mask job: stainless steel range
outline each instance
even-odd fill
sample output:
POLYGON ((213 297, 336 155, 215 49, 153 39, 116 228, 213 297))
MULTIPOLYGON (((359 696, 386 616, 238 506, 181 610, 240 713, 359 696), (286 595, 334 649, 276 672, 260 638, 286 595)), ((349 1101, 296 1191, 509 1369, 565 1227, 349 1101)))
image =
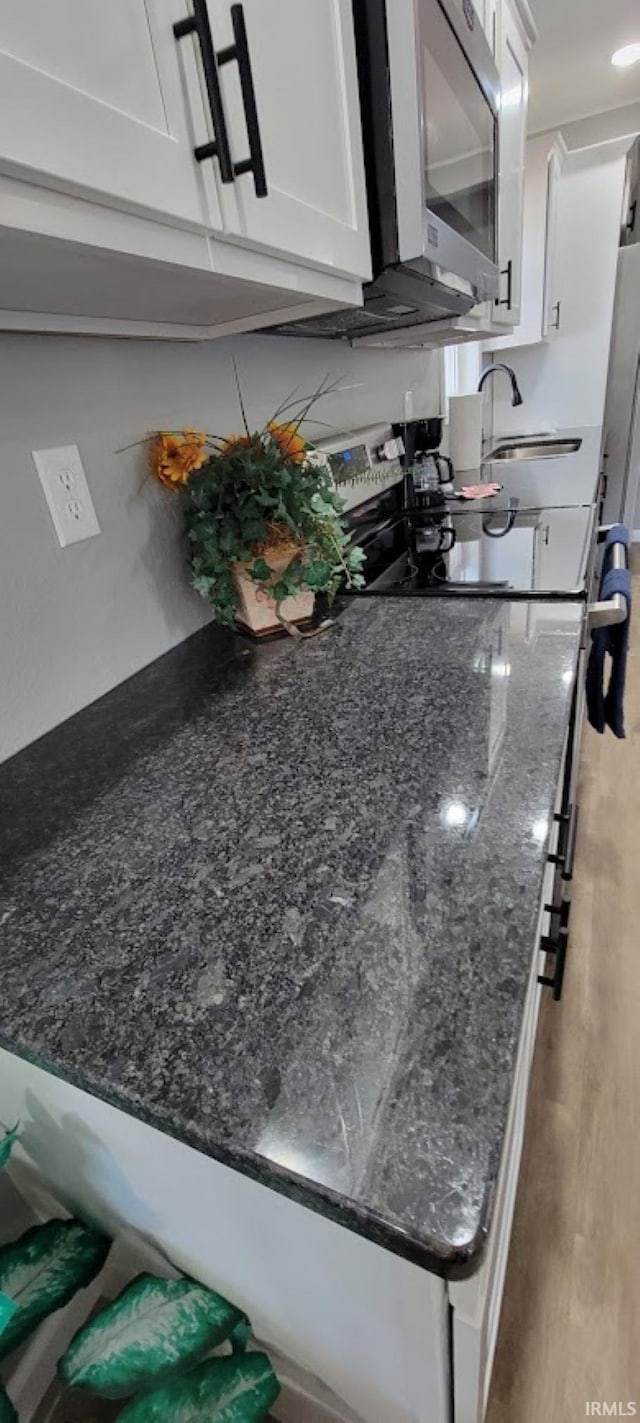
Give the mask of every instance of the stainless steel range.
MULTIPOLYGON (((534 485, 522 463, 517 475, 494 464, 487 468, 487 478, 501 480, 508 486, 490 498, 466 501, 450 480, 446 462, 431 453, 418 464, 406 464, 401 427, 380 425, 347 433, 322 442, 317 457, 326 461, 340 493, 345 497, 349 523, 366 556, 364 571, 366 586, 357 596, 392 593, 401 596, 472 596, 572 600, 586 599, 591 591, 595 553, 595 504, 586 502, 556 504, 550 494, 548 502, 540 499, 540 483, 534 485)), ((550 475, 549 483, 552 487, 558 477, 550 475)))

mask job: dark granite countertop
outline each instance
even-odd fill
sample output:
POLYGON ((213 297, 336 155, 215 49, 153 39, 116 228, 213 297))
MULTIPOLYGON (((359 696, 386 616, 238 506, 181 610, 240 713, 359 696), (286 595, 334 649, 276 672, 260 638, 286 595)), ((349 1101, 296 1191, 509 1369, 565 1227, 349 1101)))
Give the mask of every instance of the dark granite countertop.
POLYGON ((352 603, 331 632, 297 646, 290 639, 257 648, 212 625, 10 761, 0 771, 0 856, 2 867, 0 1044, 433 1271, 461 1275, 478 1264, 490 1221, 528 974, 532 960, 545 859, 545 823, 551 814, 568 716, 581 613, 578 605, 389 599, 352 603))

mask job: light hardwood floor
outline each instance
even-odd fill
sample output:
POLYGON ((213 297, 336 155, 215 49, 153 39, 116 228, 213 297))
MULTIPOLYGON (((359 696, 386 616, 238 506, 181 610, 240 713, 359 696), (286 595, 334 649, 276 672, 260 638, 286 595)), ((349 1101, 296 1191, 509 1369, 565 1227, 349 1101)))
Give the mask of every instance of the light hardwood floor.
POLYGON ((567 965, 562 1002, 557 1005, 544 993, 534 1061, 521 1173, 487 1423, 569 1423, 587 1417, 586 1401, 636 1403, 640 1419, 640 580, 634 577, 636 619, 630 654, 626 704, 626 741, 617 741, 609 731, 602 737, 585 726, 580 773, 580 815, 567 965))

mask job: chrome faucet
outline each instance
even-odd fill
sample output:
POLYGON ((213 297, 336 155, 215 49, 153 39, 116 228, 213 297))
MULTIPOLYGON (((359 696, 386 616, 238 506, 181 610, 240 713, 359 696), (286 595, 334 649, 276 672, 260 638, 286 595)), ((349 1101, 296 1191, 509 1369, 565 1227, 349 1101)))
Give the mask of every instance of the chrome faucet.
POLYGON ((512 392, 512 406, 516 407, 523 404, 523 399, 517 381, 516 375, 512 368, 502 363, 494 363, 487 366, 482 373, 478 385, 478 393, 482 390, 484 382, 489 375, 497 371, 504 371, 508 376, 511 382, 512 392))

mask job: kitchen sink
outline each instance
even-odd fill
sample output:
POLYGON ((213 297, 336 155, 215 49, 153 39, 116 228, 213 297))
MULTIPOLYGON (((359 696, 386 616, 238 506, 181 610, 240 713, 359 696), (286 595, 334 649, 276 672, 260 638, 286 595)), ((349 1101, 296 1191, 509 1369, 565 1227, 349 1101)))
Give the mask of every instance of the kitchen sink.
POLYGON ((484 458, 483 463, 493 463, 506 461, 529 460, 544 458, 555 458, 577 452, 581 448, 582 440, 578 437, 560 437, 550 436, 545 438, 537 437, 529 437, 502 441, 484 458))

